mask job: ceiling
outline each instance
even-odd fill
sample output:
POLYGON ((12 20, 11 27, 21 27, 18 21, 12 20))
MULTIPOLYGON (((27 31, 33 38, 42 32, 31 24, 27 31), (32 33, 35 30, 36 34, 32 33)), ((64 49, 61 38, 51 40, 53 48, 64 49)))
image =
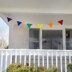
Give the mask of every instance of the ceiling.
POLYGON ((6 22, 6 17, 8 16, 14 18, 16 20, 22 20, 23 22, 23 19, 27 19, 25 20, 30 21, 32 20, 33 23, 33 21, 36 22, 43 22, 41 23, 46 22, 48 22, 48 20, 51 21, 57 21, 59 19, 65 19, 66 23, 69 22, 71 23, 72 19, 71 21, 72 17, 72 0, 0 0, 0 15, 6 22))
POLYGON ((71 15, 72 11, 72 0, 0 0, 0 12, 7 13, 13 13, 11 12, 16 13, 14 12, 24 13, 24 12, 28 13, 32 12, 30 13, 68 13, 69 14, 70 13, 71 15))

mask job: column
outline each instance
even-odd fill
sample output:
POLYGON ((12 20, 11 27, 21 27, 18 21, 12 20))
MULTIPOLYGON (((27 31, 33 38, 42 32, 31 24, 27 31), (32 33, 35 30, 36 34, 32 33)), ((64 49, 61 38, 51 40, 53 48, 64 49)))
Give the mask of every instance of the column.
POLYGON ((39 36, 39 46, 41 50, 42 48, 42 29, 40 29, 39 36))
POLYGON ((63 31, 62 35, 63 33, 63 50, 66 50, 66 31, 64 27, 63 31))

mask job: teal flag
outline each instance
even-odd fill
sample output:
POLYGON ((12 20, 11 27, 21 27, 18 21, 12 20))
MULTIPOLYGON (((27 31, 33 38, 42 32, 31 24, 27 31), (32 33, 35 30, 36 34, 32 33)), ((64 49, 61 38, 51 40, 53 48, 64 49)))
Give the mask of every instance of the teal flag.
POLYGON ((29 28, 31 28, 32 24, 28 23, 27 26, 29 28))

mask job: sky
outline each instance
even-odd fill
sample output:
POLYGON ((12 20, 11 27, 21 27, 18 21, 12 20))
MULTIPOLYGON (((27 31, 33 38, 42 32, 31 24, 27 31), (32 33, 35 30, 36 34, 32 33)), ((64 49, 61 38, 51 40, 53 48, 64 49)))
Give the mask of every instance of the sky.
POLYGON ((0 40, 1 38, 5 39, 5 40, 8 46, 9 42, 9 27, 0 16, 0 40))

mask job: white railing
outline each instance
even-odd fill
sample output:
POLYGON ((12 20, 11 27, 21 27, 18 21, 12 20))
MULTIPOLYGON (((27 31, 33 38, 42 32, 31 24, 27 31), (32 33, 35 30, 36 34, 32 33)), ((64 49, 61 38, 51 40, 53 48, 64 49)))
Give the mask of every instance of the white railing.
POLYGON ((51 67, 57 67, 59 70, 59 72, 67 72, 67 64, 72 62, 72 51, 70 50, 43 50, 37 49, 39 50, 29 49, 4 49, 0 50, 0 72, 7 72, 5 70, 9 64, 16 63, 22 64, 26 65, 27 62, 29 65, 30 66, 34 64, 38 66, 44 66, 48 68, 51 67))

